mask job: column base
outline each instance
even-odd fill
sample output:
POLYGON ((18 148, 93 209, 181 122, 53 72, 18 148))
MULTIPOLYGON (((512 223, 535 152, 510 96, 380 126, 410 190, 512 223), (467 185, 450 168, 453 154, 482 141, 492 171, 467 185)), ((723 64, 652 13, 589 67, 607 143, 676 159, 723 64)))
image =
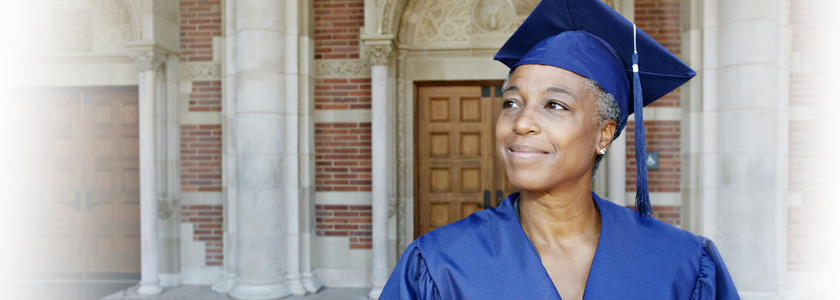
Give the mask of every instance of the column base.
POLYGON ((155 295, 160 294, 163 290, 161 287, 155 284, 145 284, 141 283, 140 287, 138 288, 137 293, 140 295, 155 295))
POLYGON ((222 280, 212 285, 211 290, 218 293, 222 294, 229 293, 236 283, 235 278, 235 274, 230 273, 226 271, 222 280))
POLYGON ((246 300, 263 300, 280 299, 291 295, 290 289, 284 284, 256 285, 248 285, 237 283, 230 290, 228 294, 231 297, 235 299, 246 300))
POLYGON ((306 295, 307 291, 302 283, 301 276, 297 274, 293 275, 287 275, 285 284, 286 284, 293 295, 306 295))
POLYGON ((384 287, 378 286, 374 286, 369 293, 368 296, 371 299, 378 299, 382 292, 384 287))
POLYGON ((301 282, 308 293, 316 293, 324 286, 323 281, 316 277, 316 274, 313 272, 307 272, 302 274, 303 277, 301 282))

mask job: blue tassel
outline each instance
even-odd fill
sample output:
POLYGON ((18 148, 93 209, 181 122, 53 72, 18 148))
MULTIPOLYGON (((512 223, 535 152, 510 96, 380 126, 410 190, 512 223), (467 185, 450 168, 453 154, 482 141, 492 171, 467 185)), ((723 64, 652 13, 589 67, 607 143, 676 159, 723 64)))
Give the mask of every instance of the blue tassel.
POLYGON ((635 152, 637 168, 636 173, 636 193, 635 202, 637 211, 643 217, 651 217, 652 211, 648 191, 645 143, 646 145, 643 115, 643 101, 642 92, 638 70, 638 56, 635 51, 632 56, 633 66, 633 86, 634 108, 634 123, 635 145, 635 152))

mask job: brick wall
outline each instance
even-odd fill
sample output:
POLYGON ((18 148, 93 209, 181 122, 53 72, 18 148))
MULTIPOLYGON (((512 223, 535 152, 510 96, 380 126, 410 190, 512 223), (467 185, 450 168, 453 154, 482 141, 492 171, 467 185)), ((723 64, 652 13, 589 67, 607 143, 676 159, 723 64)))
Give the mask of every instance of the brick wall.
POLYGON ((192 91, 189 97, 189 107, 188 109, 190 112, 221 111, 221 81, 215 80, 211 80, 207 81, 192 81, 192 91))
POLYGON ((350 241, 350 249, 371 249, 372 246, 371 241, 372 228, 371 221, 371 205, 316 205, 316 223, 317 221, 316 234, 319 236, 332 236, 349 237, 350 241))
MULTIPOLYGON (((650 192, 680 192, 680 173, 681 169, 680 154, 680 121, 645 121, 646 139, 647 139, 646 148, 647 152, 658 151, 659 159, 659 170, 654 170, 648 169, 648 186, 650 192)), ((625 134, 627 134, 627 154, 626 152, 627 168, 626 178, 627 180, 627 191, 636 191, 636 169, 634 136, 634 122, 627 123, 625 134)))
POLYGON ((315 80, 315 109, 370 109, 371 96, 370 92, 371 86, 370 78, 319 78, 315 80))
POLYGON ((316 187, 316 191, 371 191, 371 142, 370 123, 316 123, 315 138, 316 187))
POLYGON ((221 7, 220 0, 210 0, 206 1, 198 0, 180 0, 180 32, 181 62, 211 61, 213 52, 212 45, 212 40, 214 36, 221 36, 221 7))
POLYGON ((314 33, 315 59, 348 59, 359 58, 360 44, 360 29, 364 24, 364 0, 313 0, 314 18, 314 33))
POLYGON ((181 190, 184 192, 220 192, 222 188, 221 169, 222 158, 221 151, 221 125, 181 125, 181 190))
MULTIPOLYGON (((637 0, 634 2, 635 8, 635 23, 636 25, 678 57, 681 55, 680 9, 680 0, 637 0)), ((680 90, 678 89, 666 95, 650 105, 653 107, 679 107, 680 90)), ((644 54, 640 53, 639 58, 641 69, 644 62, 644 54)))
POLYGON ((653 217, 659 220, 672 225, 677 226, 681 226, 680 216, 681 210, 681 206, 652 206, 653 212, 653 217))
MULTIPOLYGON (((209 62, 213 60, 213 37, 221 36, 221 0, 192 0, 188 1, 182 0, 180 4, 180 41, 181 55, 180 59, 182 63, 197 62, 209 62)), ((189 111, 221 111, 221 81, 216 80, 208 81, 194 81, 192 92, 189 97, 189 111)))
POLYGON ((193 229, 193 240, 206 243, 205 261, 207 266, 218 266, 222 265, 223 259, 223 245, 222 238, 223 236, 222 205, 185 205, 181 207, 181 223, 192 223, 193 229))

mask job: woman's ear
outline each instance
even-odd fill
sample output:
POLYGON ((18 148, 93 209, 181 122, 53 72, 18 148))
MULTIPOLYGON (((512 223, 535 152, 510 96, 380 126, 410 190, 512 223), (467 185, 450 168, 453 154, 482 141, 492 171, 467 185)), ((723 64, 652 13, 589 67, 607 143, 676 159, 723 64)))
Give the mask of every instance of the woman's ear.
POLYGON ((599 134, 598 149, 595 151, 600 151, 601 149, 605 149, 609 147, 613 139, 616 129, 616 122, 613 120, 609 120, 601 124, 599 134))

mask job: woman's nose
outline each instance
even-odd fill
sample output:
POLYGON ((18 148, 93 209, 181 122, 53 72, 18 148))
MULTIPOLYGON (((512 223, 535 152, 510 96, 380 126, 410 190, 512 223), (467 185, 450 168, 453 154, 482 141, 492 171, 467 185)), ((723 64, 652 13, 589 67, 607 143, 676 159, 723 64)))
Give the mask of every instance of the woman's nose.
POLYGON ((522 135, 529 134, 537 134, 541 131, 537 122, 536 123, 535 114, 536 113, 533 108, 524 107, 516 116, 513 123, 514 127, 513 129, 515 133, 522 135))

